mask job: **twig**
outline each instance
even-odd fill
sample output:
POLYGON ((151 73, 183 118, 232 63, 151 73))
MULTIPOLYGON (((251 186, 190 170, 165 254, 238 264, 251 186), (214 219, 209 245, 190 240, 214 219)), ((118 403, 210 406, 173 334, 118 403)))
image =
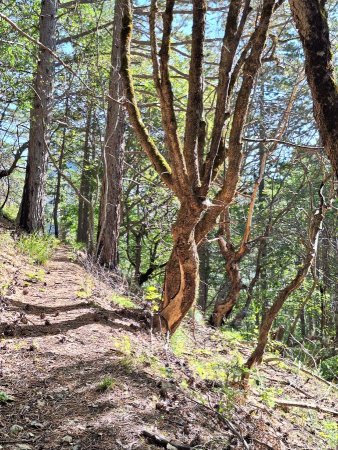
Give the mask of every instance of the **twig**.
POLYGON ((300 402, 295 400, 281 400, 275 399, 274 401, 276 405, 281 406, 285 406, 303 408, 315 410, 319 412, 321 412, 331 414, 335 416, 338 416, 338 410, 336 410, 329 408, 323 407, 317 404, 300 402))
POLYGON ((246 450, 250 450, 250 448, 248 444, 244 438, 239 431, 238 432, 232 422, 227 419, 220 413, 211 407, 207 406, 192 398, 188 397, 186 399, 212 412, 217 415, 220 420, 224 422, 233 434, 241 441, 243 445, 246 450))
MULTIPOLYGON (((318 375, 317 375, 309 370, 302 367, 291 361, 287 361, 287 365, 288 364, 311 376, 319 380, 334 389, 338 391, 338 386, 337 386, 332 383, 331 383, 318 375)), ((263 362, 267 363, 275 361, 284 362, 285 364, 285 360, 283 360, 277 357, 271 357, 273 358, 268 358, 263 362)))

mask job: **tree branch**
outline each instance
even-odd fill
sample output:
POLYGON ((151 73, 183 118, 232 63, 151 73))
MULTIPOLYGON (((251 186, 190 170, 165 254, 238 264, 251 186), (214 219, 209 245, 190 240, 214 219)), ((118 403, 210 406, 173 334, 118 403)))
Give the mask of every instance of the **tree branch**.
POLYGON ((125 87, 126 97, 126 107, 129 115, 130 121, 143 149, 148 156, 158 174, 166 185, 175 192, 178 191, 173 183, 171 169, 168 163, 159 151, 145 126, 142 120, 135 96, 132 76, 130 70, 130 47, 132 31, 132 16, 130 0, 123 0, 123 12, 121 38, 121 73, 125 87))
POLYGON ((21 156, 24 151, 24 150, 28 148, 28 142, 26 142, 20 146, 16 153, 14 157, 14 159, 10 167, 7 169, 0 170, 0 179, 6 177, 7 177, 16 169, 17 165, 18 162, 21 157, 21 156))

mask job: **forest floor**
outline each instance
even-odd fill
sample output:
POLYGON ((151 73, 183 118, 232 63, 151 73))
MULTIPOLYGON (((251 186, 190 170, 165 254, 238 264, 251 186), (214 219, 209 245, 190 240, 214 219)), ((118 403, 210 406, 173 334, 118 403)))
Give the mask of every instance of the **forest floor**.
POLYGON ((199 321, 188 319, 169 345, 163 337, 152 333, 141 319, 143 312, 140 308, 133 309, 125 298, 113 292, 107 284, 95 277, 74 260, 74 255, 68 247, 60 246, 45 267, 36 266, 17 251, 14 241, 6 231, 0 229, 0 281, 4 292, 0 300, 0 449, 11 450, 48 449, 153 450, 161 448, 207 450, 246 449, 292 449, 335 450, 338 440, 336 419, 333 414, 306 408, 288 407, 276 404, 282 399, 293 400, 322 408, 337 409, 338 388, 318 379, 275 355, 267 355, 266 362, 253 374, 251 387, 245 392, 238 386, 239 366, 252 350, 252 344, 238 341, 231 333, 212 330, 199 321), (158 434, 164 439, 155 443, 153 435, 158 434), (121 302, 130 307, 121 309, 121 302))

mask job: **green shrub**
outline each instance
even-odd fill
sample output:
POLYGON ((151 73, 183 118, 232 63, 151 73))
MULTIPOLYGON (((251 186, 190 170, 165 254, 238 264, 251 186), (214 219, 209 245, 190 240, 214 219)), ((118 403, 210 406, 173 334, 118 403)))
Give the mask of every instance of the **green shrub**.
POLYGON ((181 326, 170 338, 170 344, 173 352, 175 356, 180 357, 184 355, 187 351, 187 339, 188 339, 187 335, 182 328, 181 326))
POLYGON ((17 245, 20 252, 27 255, 32 259, 34 263, 38 264, 43 265, 49 260, 52 255, 54 250, 57 246, 59 242, 56 238, 46 235, 41 235, 37 233, 27 235, 27 234, 21 236, 19 240, 17 245))
POLYGON ((137 305, 131 300, 127 297, 122 295, 113 294, 111 301, 116 305, 120 306, 122 308, 126 308, 133 309, 137 307, 137 305))
POLYGON ((337 422, 329 420, 325 420, 321 422, 322 430, 319 434, 323 438, 330 444, 330 448, 338 448, 338 426, 337 422))
POLYGON ((1 212, 1 213, 5 219, 9 220, 11 222, 15 222, 16 219, 18 214, 19 208, 17 205, 13 204, 7 204, 1 212))
POLYGON ((322 376, 326 379, 326 380, 331 381, 337 380, 338 376, 338 356, 334 356, 332 357, 327 359, 321 362, 320 368, 322 376))

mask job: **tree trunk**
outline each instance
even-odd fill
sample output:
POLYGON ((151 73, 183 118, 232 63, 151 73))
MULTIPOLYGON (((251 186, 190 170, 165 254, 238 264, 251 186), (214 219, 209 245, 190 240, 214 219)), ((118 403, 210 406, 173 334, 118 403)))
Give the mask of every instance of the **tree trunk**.
POLYGON ((210 258, 208 245, 204 244, 198 249, 200 263, 199 278, 200 276, 199 292, 198 303, 203 312, 207 312, 206 311, 208 300, 208 288, 210 269, 210 258))
MULTIPOLYGON (((306 276, 315 259, 318 243, 318 238, 321 228, 326 208, 322 194, 322 187, 320 193, 320 207, 315 213, 312 219, 309 232, 309 240, 307 252, 303 264, 299 269, 293 280, 284 288, 280 291, 276 299, 272 305, 267 311, 261 324, 259 334, 257 346, 247 361, 245 365, 249 370, 255 365, 261 363, 272 325, 274 321, 285 302, 292 292, 299 288, 306 276)), ((249 374, 245 373, 243 376, 244 380, 248 378, 249 374)))
POLYGON ((90 215, 90 205, 84 199, 91 201, 92 193, 92 170, 90 166, 91 162, 90 154, 90 136, 92 121, 92 106, 89 104, 87 115, 84 146, 80 187, 80 192, 83 197, 79 197, 78 217, 77 236, 76 238, 78 242, 86 244, 87 249, 91 248, 93 241, 93 236, 92 223, 90 215))
MULTIPOLYGON (((49 145, 50 135, 49 129, 50 125, 53 100, 54 66, 51 54, 43 48, 39 48, 37 70, 34 82, 34 95, 30 118, 30 129, 28 155, 23 196, 20 209, 19 224, 26 232, 43 231, 44 227, 44 214, 45 192, 48 156, 46 147, 49 145)), ((56 15, 57 11, 57 0, 42 0, 39 27, 39 41, 45 46, 53 50, 55 49, 56 15)))
POLYGON ((216 303, 213 313, 210 318, 209 322, 212 326, 219 327, 222 325, 224 319, 228 317, 231 313, 239 297, 242 286, 240 271, 239 266, 239 261, 237 260, 235 252, 231 257, 230 254, 227 258, 226 267, 226 271, 228 279, 229 279, 230 285, 226 298, 216 303))
POLYGON ((141 273, 142 253, 142 241, 143 235, 142 228, 141 226, 141 230, 135 234, 135 264, 134 277, 135 281, 139 284, 139 281, 141 273))
POLYGON ((305 335, 305 317, 304 313, 305 307, 308 302, 311 298, 314 291, 317 285, 317 280, 315 280, 311 288, 306 297, 302 303, 299 309, 295 318, 290 327, 286 341, 287 345, 290 345, 292 341, 292 337, 294 336, 296 328, 297 325, 299 320, 301 320, 301 331, 303 338, 305 335))
POLYGON ((121 44, 121 36, 123 9, 122 1, 115 1, 113 38, 111 56, 111 64, 108 107, 105 137, 105 142, 103 152, 103 180, 101 190, 101 196, 97 247, 96 251, 98 260, 101 264, 111 268, 113 270, 117 270, 118 266, 118 246, 119 230, 121 218, 121 206, 122 184, 125 138, 125 111, 122 105, 112 99, 122 100, 124 96, 124 91, 122 79, 120 74, 121 62, 120 48, 121 44))
MULTIPOLYGON (((53 211, 54 229, 54 233, 57 238, 59 237, 59 231, 58 210, 60 201, 61 187, 61 174, 63 166, 64 156, 65 150, 66 138, 67 124, 63 129, 61 146, 58 166, 57 177, 56 189, 54 203, 53 211)), ((68 95, 66 99, 65 112, 65 121, 67 121, 69 112, 69 100, 68 95)))
POLYGON ((196 241, 195 240, 195 228, 203 210, 191 210, 185 205, 181 205, 176 223, 173 227, 173 232, 174 244, 171 256, 166 268, 164 288, 164 295, 159 315, 160 315, 162 330, 169 331, 173 333, 177 328, 186 314, 194 303, 198 294, 199 278, 199 260, 196 241))
POLYGON ((298 30, 303 47, 305 56, 305 69, 313 100, 314 111, 314 115, 325 150, 325 151, 338 178, 338 94, 333 65, 333 59, 330 40, 327 15, 324 5, 326 1, 318 0, 290 0, 289 2, 295 23, 298 30))
POLYGON ((135 93, 133 79, 131 73, 130 49, 132 34, 132 9, 130 0, 123 0, 124 12, 122 21, 121 44, 121 74, 123 78, 127 100, 125 103, 132 126, 140 144, 163 182, 177 197, 181 205, 176 222, 173 227, 173 248, 170 260, 167 264, 163 299, 159 315, 160 321, 164 331, 174 332, 194 302, 198 292, 199 264, 197 247, 214 227, 219 215, 231 202, 235 195, 240 172, 243 153, 242 148, 242 136, 248 112, 250 98, 266 40, 271 17, 275 4, 275 0, 264 0, 258 22, 250 41, 249 55, 242 59, 242 82, 234 106, 233 118, 229 134, 228 161, 224 182, 213 198, 213 203, 207 198, 217 174, 225 159, 225 147, 223 137, 226 123, 230 115, 227 109, 231 102, 230 95, 238 76, 234 62, 239 43, 250 8, 249 2, 234 0, 230 2, 220 61, 215 116, 209 148, 206 148, 206 139, 203 122, 203 71, 205 20, 207 6, 205 0, 193 0, 193 21, 184 143, 181 141, 174 104, 174 97, 169 71, 170 46, 175 0, 167 0, 163 20, 163 31, 161 48, 158 52, 156 30, 157 1, 152 0, 150 15, 150 36, 154 83, 161 106, 162 121, 166 151, 165 156, 156 144, 142 120, 135 93))

